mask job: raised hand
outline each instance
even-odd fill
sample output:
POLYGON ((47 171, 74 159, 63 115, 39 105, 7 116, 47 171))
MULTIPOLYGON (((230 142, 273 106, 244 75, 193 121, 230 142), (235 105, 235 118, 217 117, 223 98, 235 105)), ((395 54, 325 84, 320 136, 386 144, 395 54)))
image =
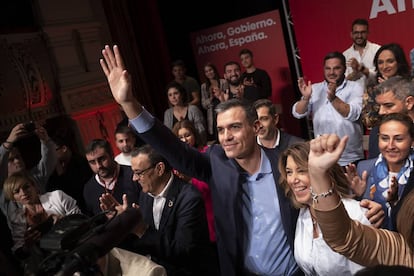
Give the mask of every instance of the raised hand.
POLYGON ((307 98, 309 98, 311 96, 312 92, 312 86, 311 81, 309 81, 306 83, 303 77, 300 77, 298 80, 298 86, 302 95, 307 98))
POLYGON ((355 164, 350 164, 344 169, 346 169, 346 173, 345 174, 348 180, 349 184, 350 187, 355 195, 359 197, 363 195, 366 189, 366 181, 368 176, 368 172, 366 171, 362 172, 362 177, 359 177, 355 164))
POLYGON ((9 147, 12 145, 21 138, 27 136, 28 134, 27 130, 25 128, 23 123, 19 123, 12 129, 8 137, 5 142, 9 147))
POLYGON ((121 105, 126 102, 131 101, 133 99, 131 87, 131 80, 129 74, 125 68, 123 60, 118 48, 115 44, 113 47, 113 51, 107 44, 102 52, 104 59, 100 59, 100 63, 103 70, 110 86, 112 94, 115 100, 121 105))
POLYGON ((310 141, 310 149, 308 165, 310 169, 321 172, 326 172, 330 168, 336 163, 337 163, 341 155, 345 148, 349 136, 345 136, 341 139, 335 134, 324 134, 310 141))
POLYGON ((39 139, 44 142, 46 143, 49 139, 49 137, 46 129, 42 126, 37 124, 36 127, 35 132, 39 139))

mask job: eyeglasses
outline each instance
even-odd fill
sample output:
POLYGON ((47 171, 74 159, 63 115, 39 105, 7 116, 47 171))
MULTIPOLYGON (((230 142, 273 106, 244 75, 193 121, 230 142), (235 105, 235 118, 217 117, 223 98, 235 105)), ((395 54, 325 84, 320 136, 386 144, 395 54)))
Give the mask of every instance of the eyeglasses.
POLYGON ((140 178, 145 175, 146 172, 151 169, 155 167, 157 165, 151 165, 151 166, 139 172, 133 172, 133 175, 137 177, 138 178, 140 178))

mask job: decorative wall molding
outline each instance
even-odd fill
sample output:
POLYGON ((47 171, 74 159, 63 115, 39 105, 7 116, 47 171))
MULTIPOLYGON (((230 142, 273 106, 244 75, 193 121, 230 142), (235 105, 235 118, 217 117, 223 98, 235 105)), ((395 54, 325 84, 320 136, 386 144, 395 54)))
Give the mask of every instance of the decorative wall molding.
POLYGON ((25 33, 0 36, 0 60, 2 60, 2 65, 0 68, 0 131, 5 131, 10 130, 16 123, 32 120, 45 120, 51 117, 56 116, 61 112, 58 105, 59 101, 55 93, 56 89, 56 84, 49 56, 42 33, 34 32, 36 33, 25 33))
MULTIPOLYGON (((0 59, 2 63, 0 67, 0 139, 6 138, 11 129, 18 123, 31 120, 38 121, 59 121, 59 118, 67 116, 76 121, 76 131, 82 139, 82 143, 86 144, 90 138, 107 138, 114 146, 113 133, 117 123, 121 120, 121 112, 111 96, 105 77, 99 64, 103 43, 110 43, 110 36, 101 0, 73 0, 64 2, 52 0, 33 0, 32 5, 35 14, 36 22, 40 27, 39 32, 23 34, 14 34, 0 35, 0 59)), ((60 127, 59 123, 53 123, 60 127)))
POLYGON ((93 109, 97 109, 101 106, 109 104, 114 103, 114 101, 108 86, 106 82, 102 83, 99 83, 95 85, 85 86, 80 87, 76 89, 70 90, 66 90, 64 94, 62 94, 62 101, 65 108, 66 112, 75 116, 80 113, 93 109))

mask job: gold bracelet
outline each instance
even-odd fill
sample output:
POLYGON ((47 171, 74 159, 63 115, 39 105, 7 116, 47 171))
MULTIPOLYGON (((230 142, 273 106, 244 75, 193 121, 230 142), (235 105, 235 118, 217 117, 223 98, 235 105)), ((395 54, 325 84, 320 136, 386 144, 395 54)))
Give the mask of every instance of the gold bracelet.
POLYGON ((332 185, 330 189, 326 192, 323 192, 319 194, 314 193, 311 185, 310 190, 310 191, 312 199, 314 204, 317 203, 318 203, 318 198, 322 197, 325 198, 329 196, 333 195, 333 190, 334 186, 332 182, 332 185))

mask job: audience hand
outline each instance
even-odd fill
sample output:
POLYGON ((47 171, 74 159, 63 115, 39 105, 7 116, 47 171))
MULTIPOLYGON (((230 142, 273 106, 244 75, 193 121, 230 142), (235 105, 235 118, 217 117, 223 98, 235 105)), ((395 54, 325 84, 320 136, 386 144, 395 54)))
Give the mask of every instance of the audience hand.
POLYGON ((255 86, 255 84, 253 78, 247 78, 247 77, 243 79, 243 85, 246 86, 255 86))
POLYGON ((233 96, 238 99, 242 99, 244 94, 244 85, 239 85, 236 89, 234 94, 233 92, 233 96))
POLYGON ((364 171, 362 175, 362 179, 357 173, 357 170, 355 164, 350 163, 347 167, 346 165, 346 172, 345 174, 348 180, 350 187, 355 195, 359 197, 363 195, 366 189, 366 181, 368 176, 368 172, 364 171))
POLYGON ((43 126, 39 125, 37 125, 35 131, 36 134, 41 141, 45 143, 49 141, 49 137, 47 132, 45 128, 43 126))
POLYGON ((397 176, 393 176, 391 180, 391 184, 388 190, 387 191, 387 202, 389 202, 393 207, 395 204, 398 200, 398 187, 399 189, 398 181, 396 177, 397 176))
POLYGON ((353 70, 354 71, 359 71, 359 67, 360 65, 358 61, 354 58, 350 58, 347 62, 347 66, 350 66, 353 70))
POLYGON ((10 133, 6 141, 10 143, 14 143, 22 137, 26 136, 28 134, 24 127, 24 125, 23 123, 19 123, 14 127, 13 128, 10 133))
POLYGON ((384 82, 387 78, 380 76, 377 78, 378 83, 380 83, 384 82))
POLYGON ((384 220, 385 216, 385 214, 382 208, 381 204, 378 203, 374 201, 366 199, 364 199, 360 202, 360 206, 368 209, 367 213, 365 214, 368 219, 374 227, 379 228, 380 228, 384 220))
POLYGON ((311 96, 312 92, 312 86, 311 81, 308 81, 306 84, 303 77, 300 77, 298 80, 298 86, 303 97, 309 98, 311 96))
POLYGON ((335 83, 330 82, 329 84, 328 82, 328 86, 327 97, 329 101, 333 101, 334 100, 336 96, 336 92, 337 84, 335 83))
POLYGON ((212 90, 212 97, 215 97, 216 98, 221 102, 228 100, 228 95, 223 91, 219 88, 217 87, 212 87, 211 92, 212 90), (225 97, 227 96, 227 98, 225 97))
MULTIPOLYGON (((122 198, 123 202, 122 205, 109 193, 105 193, 104 195, 103 193, 99 199, 100 203, 100 207, 103 211, 116 211, 116 214, 120 214, 125 211, 128 207, 128 202, 126 194, 123 194, 122 198)), ((108 220, 109 219, 110 219, 114 216, 114 212, 109 212, 111 213, 107 213, 108 220)))

